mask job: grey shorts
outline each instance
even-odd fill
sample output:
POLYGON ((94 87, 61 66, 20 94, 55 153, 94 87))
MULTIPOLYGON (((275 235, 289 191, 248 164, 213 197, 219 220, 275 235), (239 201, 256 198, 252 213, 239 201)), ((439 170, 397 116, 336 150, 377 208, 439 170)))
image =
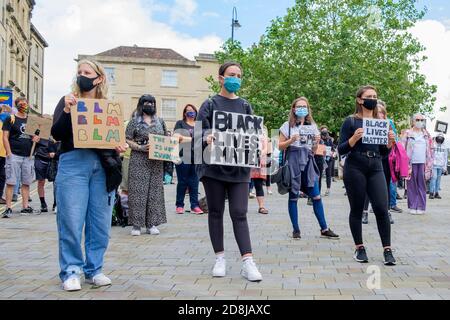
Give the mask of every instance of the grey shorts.
POLYGON ((12 156, 6 158, 5 172, 6 176, 6 185, 16 185, 20 178, 22 185, 31 185, 35 179, 34 160, 27 157, 23 157, 14 155, 10 155, 12 156))

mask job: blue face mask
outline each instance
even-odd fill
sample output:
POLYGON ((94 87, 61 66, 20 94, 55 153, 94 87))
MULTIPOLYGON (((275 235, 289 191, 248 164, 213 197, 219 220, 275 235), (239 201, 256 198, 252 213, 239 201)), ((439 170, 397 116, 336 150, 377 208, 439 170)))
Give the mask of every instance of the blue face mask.
POLYGON ((236 77, 227 77, 225 78, 224 79, 224 86, 227 91, 231 93, 236 93, 241 87, 241 79, 236 77))
POLYGON ((304 107, 300 107, 295 109, 295 115, 300 118, 302 118, 306 117, 309 113, 308 108, 304 107))
POLYGON ((195 118, 197 114, 196 113, 195 111, 190 111, 192 112, 186 112, 186 117, 191 118, 195 118))
POLYGON ((6 121, 10 116, 10 114, 8 113, 1 113, 0 116, 0 120, 2 123, 6 122, 6 121))

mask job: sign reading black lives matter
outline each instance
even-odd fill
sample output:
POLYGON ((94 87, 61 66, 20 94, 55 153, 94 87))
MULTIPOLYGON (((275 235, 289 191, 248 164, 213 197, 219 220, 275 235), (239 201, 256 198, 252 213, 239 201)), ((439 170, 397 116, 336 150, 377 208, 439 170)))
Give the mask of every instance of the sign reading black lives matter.
POLYGON ((389 141, 389 120, 371 119, 367 119, 366 117, 363 121, 363 132, 362 144, 366 144, 387 145, 389 141))
POLYGON ((215 110, 213 116, 213 134, 215 139, 211 145, 211 164, 218 165, 247 167, 259 168, 262 148, 261 137, 263 133, 263 117, 258 116, 220 111, 215 110))

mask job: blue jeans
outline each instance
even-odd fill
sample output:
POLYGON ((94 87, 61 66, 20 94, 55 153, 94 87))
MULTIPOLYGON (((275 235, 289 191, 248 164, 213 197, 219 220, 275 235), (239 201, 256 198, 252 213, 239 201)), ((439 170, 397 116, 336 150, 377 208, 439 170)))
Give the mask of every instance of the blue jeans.
MULTIPOLYGON (((314 213, 320 225, 321 231, 328 229, 325 217, 324 211, 323 204, 321 199, 315 200, 316 197, 320 196, 319 185, 319 181, 317 180, 314 185, 314 187, 306 188, 302 188, 302 190, 308 197, 313 199, 313 207, 314 213)), ((299 232, 300 230, 298 222, 298 208, 297 204, 298 200, 298 195, 294 194, 293 192, 289 192, 289 203, 288 208, 291 221, 292 225, 295 232, 299 232)), ((302 185, 304 185, 305 184, 302 180, 302 185)))
POLYGON ((395 207, 397 204, 397 184, 392 182, 392 180, 391 179, 390 186, 390 198, 389 196, 390 204, 390 208, 395 207))
POLYGON ((176 207, 184 207, 184 201, 186 190, 189 187, 189 192, 190 198, 191 210, 199 206, 198 195, 199 184, 199 180, 195 170, 195 164, 185 164, 183 163, 179 165, 176 165, 177 179, 178 179, 176 201, 176 207))
POLYGON ((441 168, 433 167, 432 177, 430 183, 430 190, 429 188, 430 193, 434 194, 435 193, 439 193, 440 189, 441 179, 443 173, 443 169, 441 168))
POLYGON ((104 255, 108 245, 111 226, 112 212, 115 192, 107 193, 106 188, 105 173, 97 154, 93 151, 88 149, 78 149, 62 154, 60 158, 56 180, 57 187, 56 194, 58 207, 57 222, 59 241, 59 260, 61 271, 59 275, 63 282, 72 275, 80 275, 83 270, 86 278, 90 278, 102 272, 104 255), (84 225, 86 258, 84 260, 81 246, 83 227, 84 225))

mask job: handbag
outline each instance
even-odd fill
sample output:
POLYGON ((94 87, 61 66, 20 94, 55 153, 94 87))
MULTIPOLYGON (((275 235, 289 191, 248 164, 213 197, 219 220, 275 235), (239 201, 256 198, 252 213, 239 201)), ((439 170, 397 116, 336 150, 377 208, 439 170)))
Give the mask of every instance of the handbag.
MULTIPOLYGON (((272 176, 272 181, 276 183, 278 188, 278 192, 282 195, 286 194, 290 191, 291 187, 291 172, 290 172, 288 155, 289 146, 283 153, 280 167, 278 171, 272 176)), ((290 126, 289 128, 289 139, 290 137, 290 126)))

